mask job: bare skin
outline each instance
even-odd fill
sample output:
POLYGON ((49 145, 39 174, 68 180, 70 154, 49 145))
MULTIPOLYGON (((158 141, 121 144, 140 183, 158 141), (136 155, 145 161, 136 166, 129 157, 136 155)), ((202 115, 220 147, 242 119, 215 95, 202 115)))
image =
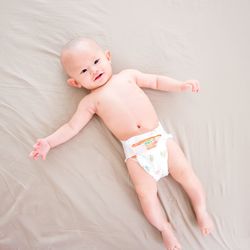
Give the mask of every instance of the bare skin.
MULTIPOLYGON (((199 92, 199 83, 195 80, 191 80, 183 82, 164 76, 149 74, 145 74, 137 70, 130 69, 124 70, 117 74, 112 74, 111 59, 110 51, 103 52, 101 48, 93 41, 88 39, 81 38, 73 41, 67 44, 62 51, 61 56, 62 65, 69 76, 68 84, 74 87, 88 89, 90 92, 81 100, 75 113, 69 121, 52 134, 45 138, 38 139, 34 146, 34 150, 30 153, 30 157, 36 160, 41 156, 45 160, 46 156, 50 149, 65 142, 77 134, 90 120, 94 114, 98 115, 113 134, 119 140, 126 140, 133 136, 147 132, 156 128, 159 122, 157 115, 150 101, 141 88, 150 88, 165 91, 180 92, 188 90, 195 92, 199 92)), ((142 169, 136 160, 131 158, 126 161, 127 168, 141 204, 144 213, 149 222, 153 225, 161 232, 166 249, 171 250, 177 250, 182 248, 176 237, 170 224, 167 220, 157 195, 157 185, 154 179, 142 169)), ((168 139, 167 144, 169 158, 167 163, 170 173, 175 180, 181 184, 188 195, 194 209, 199 227, 204 235, 208 235, 213 230, 213 222, 206 210, 206 204, 204 192, 200 182, 179 146, 173 139, 168 139)))

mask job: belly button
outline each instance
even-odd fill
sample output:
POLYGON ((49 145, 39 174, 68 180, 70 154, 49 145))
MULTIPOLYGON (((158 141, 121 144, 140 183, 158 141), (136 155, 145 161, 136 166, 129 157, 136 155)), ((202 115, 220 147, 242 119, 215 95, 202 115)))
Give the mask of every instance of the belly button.
POLYGON ((136 126, 139 128, 141 128, 141 126, 139 125, 136 126))

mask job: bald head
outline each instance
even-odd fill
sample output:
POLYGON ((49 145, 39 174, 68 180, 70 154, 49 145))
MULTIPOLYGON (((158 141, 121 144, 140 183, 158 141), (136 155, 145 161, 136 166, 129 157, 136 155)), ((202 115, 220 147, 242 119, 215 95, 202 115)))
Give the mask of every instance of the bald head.
POLYGON ((67 73, 67 67, 69 62, 70 64, 70 60, 73 60, 76 55, 81 52, 81 53, 95 51, 102 51, 102 50, 98 44, 95 41, 88 38, 81 37, 72 40, 67 43, 62 49, 60 57, 61 63, 67 73))
POLYGON ((63 67, 69 78, 67 81, 69 85, 76 87, 83 87, 87 89, 94 89, 106 83, 112 76, 111 55, 109 50, 103 51, 99 45, 94 41, 90 39, 86 38, 77 38, 67 43, 62 49, 60 59, 63 67))

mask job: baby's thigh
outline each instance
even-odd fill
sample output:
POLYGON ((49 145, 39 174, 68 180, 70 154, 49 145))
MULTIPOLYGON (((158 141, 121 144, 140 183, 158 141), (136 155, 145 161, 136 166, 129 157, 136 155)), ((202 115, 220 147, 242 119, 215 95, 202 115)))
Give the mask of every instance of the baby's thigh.
POLYGON ((150 196, 157 193, 157 184, 153 177, 148 174, 139 164, 136 159, 132 158, 129 158, 126 162, 127 168, 131 179, 135 187, 135 189, 138 195, 141 196, 150 196))
POLYGON ((168 158, 168 166, 170 174, 174 177, 174 179, 184 178, 189 176, 189 174, 193 172, 192 166, 191 165, 187 159, 179 145, 172 139, 169 139, 167 142, 168 158))

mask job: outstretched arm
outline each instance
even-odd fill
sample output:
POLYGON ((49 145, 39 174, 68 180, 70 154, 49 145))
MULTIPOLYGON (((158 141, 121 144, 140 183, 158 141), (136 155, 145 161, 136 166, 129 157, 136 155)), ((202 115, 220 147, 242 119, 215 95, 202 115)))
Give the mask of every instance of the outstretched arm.
POLYGON ((188 90, 190 90, 193 92, 198 92, 200 88, 199 86, 199 82, 196 80, 179 81, 169 77, 161 75, 147 74, 141 72, 137 70, 130 70, 133 75, 135 76, 136 82, 140 87, 144 88, 148 88, 165 91, 174 92, 180 92, 188 90))
POLYGON ((37 140, 36 144, 33 145, 34 149, 30 154, 29 156, 34 159, 37 160, 40 155, 44 161, 46 158, 46 156, 50 149, 67 141, 73 137, 87 124, 94 114, 95 112, 95 108, 94 104, 89 95, 87 95, 87 96, 83 98, 81 102, 79 104, 77 110, 70 120, 70 121, 65 124, 62 126, 52 134, 45 138, 39 139, 37 140))

